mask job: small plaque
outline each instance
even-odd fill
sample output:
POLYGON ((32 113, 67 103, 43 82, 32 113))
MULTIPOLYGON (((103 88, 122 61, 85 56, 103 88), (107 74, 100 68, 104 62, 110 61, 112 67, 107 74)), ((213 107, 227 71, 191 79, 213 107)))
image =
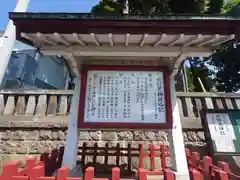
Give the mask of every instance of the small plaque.
POLYGON ((205 119, 202 119, 205 123, 207 131, 205 132, 205 136, 207 137, 214 154, 219 155, 236 155, 240 154, 240 111, 238 110, 207 110, 205 113, 205 119))

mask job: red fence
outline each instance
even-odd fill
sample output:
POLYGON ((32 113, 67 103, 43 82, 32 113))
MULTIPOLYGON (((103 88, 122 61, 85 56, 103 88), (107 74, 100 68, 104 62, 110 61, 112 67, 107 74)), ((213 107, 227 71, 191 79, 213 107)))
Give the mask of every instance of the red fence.
MULTIPOLYGON (((0 176, 0 180, 81 180, 81 178, 72 178, 68 177, 68 168, 66 167, 60 168, 62 163, 63 153, 64 150, 63 147, 58 150, 53 150, 51 154, 42 154, 38 163, 37 157, 31 158, 27 158, 26 163, 26 167, 22 169, 20 167, 20 161, 14 161, 7 164, 3 166, 2 175, 0 176), (52 177, 53 172, 58 169, 57 177, 52 177)), ((109 151, 114 150, 118 152, 110 154, 115 156, 116 154, 125 156, 127 154, 122 154, 121 151, 126 151, 128 148, 127 155, 130 159, 131 151, 135 156, 137 151, 139 151, 138 155, 139 159, 139 163, 138 176, 139 180, 147 180, 147 175, 160 175, 164 176, 164 180, 175 180, 174 172, 167 168, 167 163, 166 159, 169 155, 169 151, 164 145, 160 145, 160 147, 155 147, 152 145, 148 146, 150 147, 145 149, 142 143, 138 148, 133 148, 134 150, 130 150, 131 145, 126 148, 120 148, 118 144, 116 147, 109 148, 104 148, 95 146, 95 148, 100 148, 101 151, 94 150, 90 148, 85 147, 84 152, 79 153, 82 154, 85 152, 84 156, 89 155, 87 150, 91 150, 95 155, 106 155, 100 152, 105 151, 109 156, 109 151), (155 161, 155 157, 161 158, 161 168, 156 170, 155 161), (150 170, 147 170, 142 167, 146 158, 150 161, 150 170)), ((211 157, 205 155, 201 160, 199 152, 191 152, 186 148, 187 163, 188 162, 190 177, 191 180, 240 180, 240 176, 238 176, 231 172, 230 168, 228 163, 221 161, 214 165, 211 157)), ((94 174, 96 170, 92 167, 86 167, 83 179, 86 180, 108 180, 108 178, 95 178, 94 174)), ((120 180, 120 173, 121 171, 119 167, 111 168, 111 178, 114 180, 120 180)), ((116 166, 119 165, 119 161, 117 158, 116 166)), ((132 162, 129 159, 128 162, 132 162)))
POLYGON ((205 177, 205 179, 214 180, 240 180, 240 176, 237 175, 231 172, 229 164, 225 162, 221 161, 218 162, 217 165, 214 165, 211 157, 207 156, 203 156, 202 161, 198 152, 192 152, 192 153, 187 149, 186 148, 186 153, 187 159, 190 175, 190 179, 195 180, 203 180, 205 177))
POLYGON ((40 170, 44 172, 44 174, 51 176, 50 175, 57 169, 61 167, 62 160, 64 148, 62 147, 58 150, 53 150, 51 154, 45 153, 40 156, 40 161, 38 161, 38 157, 27 158, 26 160, 26 164, 25 168, 21 169, 20 167, 21 163, 20 161, 14 161, 10 162, 3 166, 2 173, 0 177, 0 180, 11 180, 11 177, 14 177, 14 180, 21 179, 18 178, 20 177, 24 177, 22 180, 25 178, 35 175, 35 171, 40 174, 40 170))

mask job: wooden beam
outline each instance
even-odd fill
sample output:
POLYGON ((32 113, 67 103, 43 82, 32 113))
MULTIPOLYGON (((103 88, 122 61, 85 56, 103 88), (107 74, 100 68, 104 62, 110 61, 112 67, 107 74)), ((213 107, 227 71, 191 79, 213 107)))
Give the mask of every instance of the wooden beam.
POLYGON ((58 38, 56 39, 68 46, 71 44, 63 37, 63 36, 58 33, 54 33, 54 37, 58 38))
POLYGON ((78 128, 78 115, 79 107, 80 95, 81 89, 80 91, 81 82, 80 77, 76 77, 78 78, 75 78, 75 87, 73 96, 71 106, 70 114, 68 122, 68 128, 67 132, 66 143, 64 151, 62 166, 66 166, 71 170, 76 166, 77 160, 77 156, 79 141, 80 131, 78 128))
POLYGON ((129 41, 130 33, 127 33, 125 36, 125 46, 128 46, 129 41))
POLYGON ((185 47, 189 46, 193 43, 197 41, 202 38, 202 34, 198 34, 198 35, 192 37, 185 42, 183 46, 185 47))
POLYGON ((80 34, 74 33, 73 32, 73 36, 78 43, 83 46, 87 46, 86 45, 82 39, 79 35, 80 34))
POLYGON ((22 32, 20 35, 22 35, 20 36, 31 41, 37 46, 38 46, 42 43, 40 41, 35 38, 31 35, 29 35, 25 33, 22 32))
POLYGON ((143 46, 147 37, 148 37, 148 34, 144 34, 143 36, 142 34, 142 38, 139 46, 143 46))
POLYGON ((199 43, 198 43, 196 47, 199 47, 204 46, 204 45, 209 43, 217 39, 219 36, 220 35, 217 34, 213 35, 209 37, 204 39, 199 43))
POLYGON ((171 95, 172 114, 173 120, 173 125, 171 129, 169 129, 168 134, 170 154, 172 161, 172 168, 175 172, 175 178, 178 179, 184 179, 189 180, 189 171, 187 163, 187 159, 186 157, 184 143, 184 139, 182 130, 182 126, 180 117, 179 106, 178 106, 176 94, 175 89, 175 81, 173 76, 170 77, 170 81, 171 87, 170 85, 171 95))
POLYGON ((153 46, 157 46, 161 43, 162 39, 166 37, 167 35, 166 34, 162 34, 162 36, 161 34, 158 40, 157 40, 153 46))
POLYGON ((161 46, 157 47, 147 46, 142 47, 136 46, 115 46, 111 47, 103 45, 101 47, 91 46, 90 45, 86 47, 78 46, 65 47, 63 46, 52 46, 41 48, 40 50, 43 54, 48 55, 62 55, 70 53, 72 53, 77 56, 106 56, 119 57, 119 56, 128 57, 176 57, 181 53, 185 53, 189 56, 203 56, 203 57, 211 55, 213 53, 211 49, 207 48, 181 47, 169 47, 161 46))
POLYGON ((77 77, 80 77, 80 73, 78 67, 77 62, 74 56, 72 55, 74 54, 67 53, 69 54, 65 54, 63 57, 69 61, 70 61, 71 65, 71 67, 73 71, 77 77))
POLYGON ((94 41, 97 46, 100 46, 100 44, 95 34, 93 33, 90 34, 90 35, 94 41))
POLYGON ((48 37, 39 32, 36 33, 36 34, 39 39, 49 44, 56 46, 58 44, 52 40, 48 37))
POLYGON ((172 68, 172 75, 173 77, 176 76, 179 71, 179 69, 183 62, 187 57, 185 54, 181 53, 181 54, 174 58, 172 68))
POLYGON ((112 33, 110 33, 108 34, 109 44, 112 46, 114 46, 113 37, 112 33))
POLYGON ((222 38, 217 42, 212 44, 212 48, 213 47, 217 46, 223 43, 231 40, 235 38, 235 34, 233 34, 222 38))
POLYGON ((184 37, 184 34, 179 34, 181 35, 177 35, 174 39, 173 37, 173 41, 172 39, 168 44, 169 48, 170 47, 176 44, 176 42, 184 37))

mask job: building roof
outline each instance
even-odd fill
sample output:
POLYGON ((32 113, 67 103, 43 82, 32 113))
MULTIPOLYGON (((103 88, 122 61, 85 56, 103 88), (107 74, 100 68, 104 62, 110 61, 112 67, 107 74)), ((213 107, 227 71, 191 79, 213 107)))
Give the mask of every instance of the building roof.
POLYGON ((174 65, 180 63, 184 58, 194 56, 209 56, 215 47, 224 42, 240 37, 240 18, 236 17, 222 16, 208 16, 204 15, 198 16, 183 15, 177 16, 136 16, 132 15, 122 16, 99 16, 91 14, 73 13, 10 13, 9 16, 13 21, 16 26, 16 33, 17 40, 31 44, 39 48, 43 54, 50 55, 64 55, 71 61, 74 67, 78 67, 78 63, 83 59, 98 58, 107 59, 111 57, 118 59, 128 58, 132 60, 136 57, 145 59, 150 58, 158 60, 162 57, 161 62, 165 62, 175 69, 178 67, 174 65))
POLYGON ((117 34, 122 33, 141 34, 145 33, 152 34, 159 34, 163 33, 171 35, 172 34, 218 34, 223 35, 236 34, 240 29, 240 17, 220 16, 209 16, 203 15, 199 16, 181 15, 175 16, 171 15, 157 16, 136 16, 132 15, 124 16, 99 16, 91 14, 81 13, 14 13, 9 14, 10 19, 12 19, 17 27, 18 33, 22 32, 31 33, 39 32, 44 33, 53 33, 55 32, 68 34, 73 33, 85 34, 86 33, 99 33, 97 34, 112 33, 117 34))

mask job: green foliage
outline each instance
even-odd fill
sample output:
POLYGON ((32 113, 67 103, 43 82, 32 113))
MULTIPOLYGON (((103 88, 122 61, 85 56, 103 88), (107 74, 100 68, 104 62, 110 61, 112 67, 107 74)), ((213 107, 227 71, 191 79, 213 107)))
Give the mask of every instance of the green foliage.
POLYGON ((238 7, 240 7, 240 0, 231 0, 229 1, 222 7, 221 12, 222 13, 224 14, 231 13, 232 10, 238 7))
POLYGON ((207 4, 205 0, 180 0, 182 1, 176 0, 169 0, 168 3, 171 10, 171 12, 176 13, 204 13, 205 9, 205 8, 207 4))
MULTIPOLYGON (((195 91, 203 91, 198 79, 199 78, 201 79, 204 86, 207 91, 210 91, 215 88, 219 91, 223 91, 230 92, 240 90, 240 45, 236 45, 236 42, 231 42, 221 46, 221 47, 212 57, 208 58, 192 58, 188 59, 190 63, 190 68, 187 68, 188 84, 190 90, 195 91), (211 65, 217 69, 216 73, 208 66, 211 65)), ((229 0, 223 7, 223 0, 155 0, 128 0, 128 4, 129 14, 135 14, 152 15, 163 14, 192 13, 206 13, 217 14, 221 13, 226 14, 240 15, 240 0, 229 0)), ((102 0, 101 2, 92 8, 92 13, 103 15, 123 15, 123 11, 125 7, 125 0, 102 0)))
POLYGON ((217 68, 217 72, 214 78, 214 80, 216 83, 216 87, 218 91, 223 92, 235 92, 239 90, 240 88, 240 60, 239 62, 240 56, 240 45, 236 43, 238 42, 232 41, 222 45, 220 49, 212 56, 211 65, 213 65, 217 68))
MULTIPOLYGON (((206 11, 206 8, 208 0, 180 0, 182 1, 176 0, 128 0, 129 9, 129 13, 132 14, 152 15, 161 14, 182 13, 202 13, 206 11)), ((92 13, 104 15, 121 15, 125 6, 125 0, 103 0, 98 4, 92 8, 92 13)))
POLYGON ((223 1, 225 0, 210 0, 209 4, 209 8, 207 12, 209 14, 220 14, 222 6, 223 6, 223 1))
POLYGON ((100 15, 120 15, 122 14, 123 4, 122 6, 121 1, 107 0, 102 0, 104 1, 100 1, 100 3, 94 6, 91 11, 92 13, 100 15))

